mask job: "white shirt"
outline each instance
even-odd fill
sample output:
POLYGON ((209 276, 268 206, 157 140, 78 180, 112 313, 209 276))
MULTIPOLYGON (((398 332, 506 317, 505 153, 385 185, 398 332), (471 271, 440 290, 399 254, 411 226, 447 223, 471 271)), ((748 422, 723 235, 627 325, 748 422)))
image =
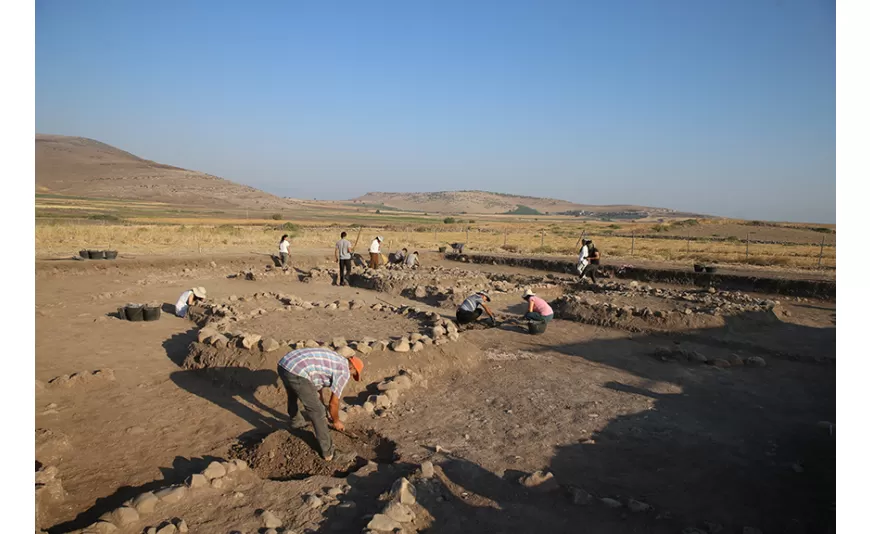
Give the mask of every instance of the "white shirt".
POLYGON ((587 259, 589 255, 588 250, 588 246, 584 244, 580 251, 578 262, 582 263, 583 261, 587 259))
POLYGON ((408 266, 412 267, 417 265, 418 257, 414 254, 409 254, 405 260, 404 259, 404 263, 407 267, 408 266))
POLYGON ((380 245, 380 244, 379 240, 375 239, 372 243, 369 250, 370 253, 379 253, 380 245))
POLYGON ((177 316, 182 318, 185 317, 189 307, 188 300, 193 291, 188 290, 182 293, 175 305, 175 313, 177 316))
POLYGON ((279 245, 279 249, 280 253, 288 253, 289 255, 289 244, 290 244, 288 240, 283 240, 279 245))

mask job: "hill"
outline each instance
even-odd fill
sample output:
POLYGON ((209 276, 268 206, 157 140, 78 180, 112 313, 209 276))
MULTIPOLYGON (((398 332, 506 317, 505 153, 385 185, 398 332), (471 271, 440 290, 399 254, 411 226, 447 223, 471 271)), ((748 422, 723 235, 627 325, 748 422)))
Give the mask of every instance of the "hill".
POLYGON ((405 210, 440 213, 507 214, 567 214, 583 216, 623 218, 666 217, 688 216, 668 209, 629 205, 585 205, 557 199, 522 196, 482 191, 444 191, 424 193, 401 193, 371 192, 349 201, 353 203, 378 205, 405 210))
POLYGON ((220 208, 285 209, 298 205, 295 201, 278 197, 257 189, 207 174, 167 165, 144 159, 107 144, 87 138, 36 134, 36 192, 76 196, 152 201, 178 205, 220 208))

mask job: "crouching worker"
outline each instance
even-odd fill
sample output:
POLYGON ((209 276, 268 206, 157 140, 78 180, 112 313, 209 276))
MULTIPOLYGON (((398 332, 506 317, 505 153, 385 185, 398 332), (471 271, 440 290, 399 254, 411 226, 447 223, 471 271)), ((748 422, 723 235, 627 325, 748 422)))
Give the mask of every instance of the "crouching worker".
POLYGON ((525 319, 536 321, 542 321, 548 323, 553 319, 554 314, 552 309, 548 303, 543 299, 537 296, 529 289, 527 289, 522 297, 525 300, 529 303, 528 311, 524 316, 525 319))
POLYGON ((189 307, 196 302, 205 300, 206 296, 206 289, 203 287, 194 287, 182 293, 175 304, 175 314, 179 317, 184 318, 187 314, 189 307))
POLYGON ((485 312, 494 323, 495 320, 494 315, 484 302, 490 302, 491 300, 487 293, 483 291, 479 291, 465 299, 456 312, 456 320, 458 324, 469 324, 476 320, 485 312))
MULTIPOLYGON (((306 415, 313 425, 316 438, 321 450, 321 457, 330 462, 336 454, 328 427, 327 414, 319 394, 323 388, 329 388, 331 395, 328 410, 334 428, 339 431, 344 431, 344 425, 339 419, 339 404, 342 392, 350 377, 359 382, 364 363, 355 356, 347 358, 327 349, 319 348, 307 348, 290 351, 279 361, 277 371, 286 390, 288 399, 287 409, 291 428, 300 429, 306 426, 305 419, 299 410, 298 401, 302 403, 306 415)), ((339 453, 339 460, 345 460, 346 453, 339 453)))

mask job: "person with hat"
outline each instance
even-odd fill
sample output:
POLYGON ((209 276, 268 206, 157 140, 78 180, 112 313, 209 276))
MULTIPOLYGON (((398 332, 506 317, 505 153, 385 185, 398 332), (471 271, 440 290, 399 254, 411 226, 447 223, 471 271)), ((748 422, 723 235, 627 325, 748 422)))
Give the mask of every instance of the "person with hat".
POLYGON ((373 269, 377 269, 380 262, 380 247, 383 240, 383 236, 377 236, 372 242, 369 250, 370 254, 370 267, 373 269))
POLYGON ((522 298, 529 303, 528 311, 523 318, 534 321, 542 321, 548 323, 553 319, 554 313, 550 305, 543 299, 538 296, 528 288, 523 295, 522 298))
POLYGON ((342 393, 350 378, 359 381, 364 364, 361 359, 355 356, 347 358, 331 350, 323 348, 305 348, 291 351, 281 358, 276 369, 286 390, 288 399, 287 409, 291 428, 300 429, 306 427, 306 422, 299 410, 298 401, 304 406, 305 414, 313 425, 315 435, 321 450, 321 457, 330 462, 334 457, 336 452, 330 435, 326 409, 320 399, 320 391, 324 388, 329 388, 331 395, 328 405, 328 414, 335 430, 344 431, 344 425, 339 419, 339 404, 342 393))
POLYGON ((593 243, 591 239, 586 241, 587 255, 588 264, 580 271, 580 279, 583 279, 588 276, 590 277, 593 283, 596 283, 596 274, 600 264, 600 253, 593 243))
POLYGON ((203 287, 195 287, 183 292, 178 299, 175 305, 175 312, 176 316, 183 318, 187 315, 189 307, 196 302, 205 300, 206 296, 206 289, 203 287))
POLYGON ((589 262, 589 250, 588 245, 592 240, 584 239, 582 240, 583 245, 579 253, 577 270, 578 274, 582 275, 583 271, 589 262))
POLYGON ((485 312, 494 323, 495 320, 494 315, 484 302, 490 302, 491 300, 488 294, 484 291, 479 291, 466 298, 456 311, 456 320, 458 324, 469 324, 476 320, 485 312))

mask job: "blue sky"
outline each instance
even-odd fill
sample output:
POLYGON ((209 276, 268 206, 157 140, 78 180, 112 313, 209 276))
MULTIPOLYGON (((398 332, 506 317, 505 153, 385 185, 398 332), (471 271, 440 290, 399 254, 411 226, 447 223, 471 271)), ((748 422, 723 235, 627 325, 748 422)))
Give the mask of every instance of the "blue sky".
POLYGON ((277 2, 51 0, 36 2, 36 132, 90 137, 157 161, 208 172, 285 196, 344 200, 371 191, 423 191, 472 189, 555 197, 590 204, 631 203, 753 219, 835 222, 835 8, 833 0, 410 1, 289 1, 277 2))

